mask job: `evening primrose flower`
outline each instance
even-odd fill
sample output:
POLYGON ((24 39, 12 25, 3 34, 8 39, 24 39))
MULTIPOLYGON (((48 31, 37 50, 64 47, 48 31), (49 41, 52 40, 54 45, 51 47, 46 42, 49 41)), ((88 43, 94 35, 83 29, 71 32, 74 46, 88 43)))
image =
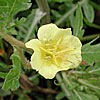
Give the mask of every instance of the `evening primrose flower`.
POLYGON ((27 48, 30 48, 34 50, 34 52, 32 56, 31 57, 31 61, 30 61, 32 68, 39 72, 39 74, 46 78, 46 79, 50 79, 54 78, 57 72, 59 71, 66 70, 78 67, 82 60, 81 53, 81 49, 82 45, 80 41, 77 37, 73 36, 70 28, 64 29, 59 28, 54 24, 48 24, 40 27, 38 31, 38 39, 33 39, 29 41, 25 44, 27 48))

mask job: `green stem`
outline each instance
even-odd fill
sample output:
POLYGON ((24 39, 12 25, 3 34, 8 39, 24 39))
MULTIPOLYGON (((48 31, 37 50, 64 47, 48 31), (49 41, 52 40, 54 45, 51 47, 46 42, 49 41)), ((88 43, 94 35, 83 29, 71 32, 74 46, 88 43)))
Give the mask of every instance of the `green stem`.
POLYGON ((79 40, 83 41, 86 41, 91 40, 97 37, 100 37, 100 33, 91 35, 87 36, 85 36, 79 40))
POLYGON ((0 36, 6 41, 8 42, 13 46, 17 46, 24 49, 30 51, 34 51, 31 49, 27 49, 24 43, 18 40, 12 36, 4 33, 2 32, 0 32, 0 36))
POLYGON ((42 12, 47 14, 42 18, 42 24, 45 24, 50 23, 50 10, 47 0, 36 0, 36 2, 39 7, 41 11, 44 11, 42 12))
POLYGON ((43 16, 47 15, 38 9, 36 12, 35 17, 33 16, 34 17, 31 25, 29 29, 28 30, 27 35, 24 41, 24 42, 28 41, 28 40, 30 37, 34 28, 43 16))
POLYGON ((0 48, 5 51, 4 48, 2 38, 0 36, 0 48))
MULTIPOLYGON (((57 19, 59 20, 55 22, 56 25, 60 25, 65 19, 77 9, 78 5, 75 6, 70 10, 63 15, 60 19, 57 19)), ((82 1, 78 3, 81 5, 83 5, 84 4, 86 0, 82 0, 82 1)))
POLYGON ((26 68, 30 68, 31 66, 29 62, 27 60, 23 54, 22 49, 18 47, 16 48, 20 57, 22 61, 22 63, 26 68))

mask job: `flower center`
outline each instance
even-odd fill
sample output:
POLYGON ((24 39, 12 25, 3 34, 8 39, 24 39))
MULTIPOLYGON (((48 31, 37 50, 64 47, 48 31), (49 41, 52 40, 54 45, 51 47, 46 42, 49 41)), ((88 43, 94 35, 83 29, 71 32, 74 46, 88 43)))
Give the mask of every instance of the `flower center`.
POLYGON ((56 66, 60 67, 60 62, 62 61, 66 61, 67 59, 63 57, 66 53, 74 50, 73 48, 69 48, 61 45, 61 44, 63 37, 60 37, 56 43, 51 42, 53 43, 47 43, 40 47, 41 51, 42 50, 44 58, 45 59, 48 61, 53 61, 53 62, 56 66))

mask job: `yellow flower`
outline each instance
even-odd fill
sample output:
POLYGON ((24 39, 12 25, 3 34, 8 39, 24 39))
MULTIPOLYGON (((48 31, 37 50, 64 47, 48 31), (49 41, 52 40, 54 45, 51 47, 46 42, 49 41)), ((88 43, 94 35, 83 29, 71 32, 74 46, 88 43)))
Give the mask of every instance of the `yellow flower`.
POLYGON ((78 66, 82 60, 81 53, 81 49, 82 45, 80 41, 77 37, 73 36, 70 28, 64 29, 59 28, 54 24, 46 24, 48 25, 43 25, 43 26, 39 28, 38 33, 38 39, 33 39, 29 41, 25 44, 27 48, 32 48, 34 51, 33 55, 31 57, 31 64, 32 68, 39 72, 39 74, 40 74, 47 79, 51 79, 54 78, 57 72, 62 70, 66 70, 78 67, 78 66))

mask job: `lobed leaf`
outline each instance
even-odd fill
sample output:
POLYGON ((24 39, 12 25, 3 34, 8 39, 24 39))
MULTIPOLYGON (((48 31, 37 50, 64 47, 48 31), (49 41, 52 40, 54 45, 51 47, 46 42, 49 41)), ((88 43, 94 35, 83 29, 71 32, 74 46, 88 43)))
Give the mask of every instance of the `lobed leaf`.
POLYGON ((99 57, 100 53, 100 43, 95 45, 90 45, 90 43, 83 45, 82 49, 82 53, 83 61, 84 61, 90 65, 91 65, 96 61, 100 61, 100 55, 99 57))
POLYGON ((21 61, 18 55, 14 53, 14 55, 13 53, 11 57, 13 64, 14 68, 10 70, 8 74, 7 74, 2 88, 5 90, 11 89, 12 91, 17 89, 19 86, 19 79, 21 71, 21 61))
POLYGON ((5 22, 9 23, 14 15, 21 11, 28 9, 31 5, 32 4, 28 2, 30 2, 30 0, 0 0, 0 20, 3 21, 7 21, 5 22))

